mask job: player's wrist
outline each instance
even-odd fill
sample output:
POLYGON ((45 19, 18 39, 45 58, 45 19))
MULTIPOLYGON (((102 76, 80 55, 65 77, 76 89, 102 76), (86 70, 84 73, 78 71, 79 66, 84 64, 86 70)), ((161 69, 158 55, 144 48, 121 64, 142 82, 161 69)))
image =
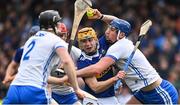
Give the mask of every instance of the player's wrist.
POLYGON ((101 20, 105 17, 104 16, 102 13, 99 18, 99 20, 101 20))
POLYGON ((78 93, 81 89, 78 87, 77 87, 74 89, 75 93, 78 93))
POLYGON ((120 79, 116 76, 114 76, 113 79, 114 83, 115 82, 120 79))

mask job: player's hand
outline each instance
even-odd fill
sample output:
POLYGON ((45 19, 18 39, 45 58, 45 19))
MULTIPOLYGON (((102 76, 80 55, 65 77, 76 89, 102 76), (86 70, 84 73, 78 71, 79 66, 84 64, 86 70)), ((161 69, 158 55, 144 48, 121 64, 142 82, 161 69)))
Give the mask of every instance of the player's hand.
POLYGON ((125 71, 119 71, 116 76, 118 80, 119 79, 123 79, 124 78, 126 74, 125 71))
POLYGON ((10 83, 11 83, 15 76, 5 76, 4 80, 1 82, 5 85, 6 85, 10 83))
POLYGON ((97 9, 93 9, 93 16, 89 16, 88 19, 100 19, 101 15, 102 16, 101 12, 97 9))
POLYGON ((83 99, 85 97, 85 93, 80 89, 76 89, 78 90, 75 90, 76 95, 81 99, 83 99))
POLYGON ((68 85, 68 76, 66 75, 60 78, 60 84, 64 83, 62 84, 66 83, 65 84, 67 83, 68 85))

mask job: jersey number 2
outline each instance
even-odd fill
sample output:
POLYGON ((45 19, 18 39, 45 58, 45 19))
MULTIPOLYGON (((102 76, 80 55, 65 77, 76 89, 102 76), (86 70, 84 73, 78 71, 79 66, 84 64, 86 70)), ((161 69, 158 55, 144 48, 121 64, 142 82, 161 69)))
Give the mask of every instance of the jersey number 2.
POLYGON ((28 49, 23 58, 23 60, 29 60, 29 56, 30 58, 29 53, 31 52, 35 45, 35 41, 32 41, 28 46, 29 49, 28 49))

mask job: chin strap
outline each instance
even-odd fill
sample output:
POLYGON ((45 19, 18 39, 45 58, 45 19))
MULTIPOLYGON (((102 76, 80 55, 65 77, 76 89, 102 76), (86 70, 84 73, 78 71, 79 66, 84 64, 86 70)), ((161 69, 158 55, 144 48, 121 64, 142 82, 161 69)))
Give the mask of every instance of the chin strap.
POLYGON ((117 40, 119 40, 120 32, 122 31, 119 30, 117 34, 117 40))
POLYGON ((53 27, 52 27, 55 34, 57 35, 56 29, 57 30, 55 26, 53 24, 53 27))

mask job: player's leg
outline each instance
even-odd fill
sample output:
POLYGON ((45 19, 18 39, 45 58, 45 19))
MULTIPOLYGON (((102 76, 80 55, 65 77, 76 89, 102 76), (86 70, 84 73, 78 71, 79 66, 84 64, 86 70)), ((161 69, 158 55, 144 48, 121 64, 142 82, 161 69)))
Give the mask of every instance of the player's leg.
POLYGON ((125 104, 143 104, 134 96, 130 97, 132 98, 125 104))

